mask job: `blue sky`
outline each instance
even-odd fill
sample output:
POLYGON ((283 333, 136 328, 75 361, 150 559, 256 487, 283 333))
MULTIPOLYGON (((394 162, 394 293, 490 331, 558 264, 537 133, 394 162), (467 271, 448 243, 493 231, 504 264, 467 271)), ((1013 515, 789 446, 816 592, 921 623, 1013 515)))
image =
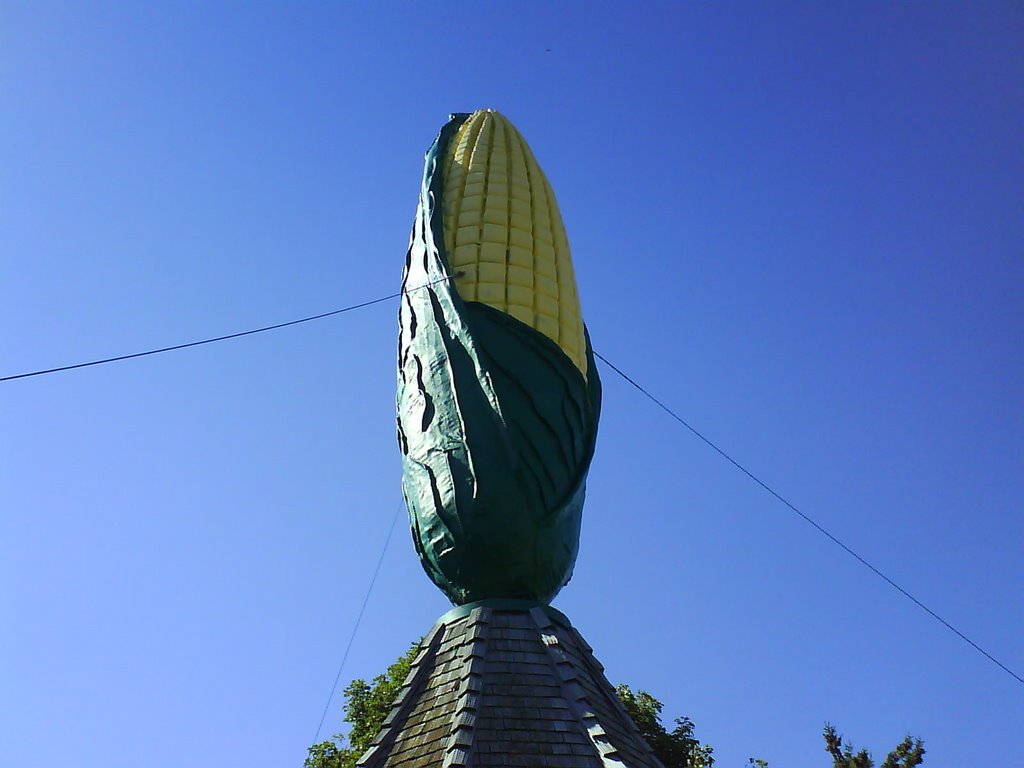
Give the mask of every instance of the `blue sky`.
MULTIPOLYGON (((526 136, 556 190, 571 239, 583 309, 595 346, 789 499, 1013 669, 1024 674, 1024 258, 1024 53, 1020 4, 787 4, 164 4, 5 3, 0 10, 1 375, 173 344, 323 312, 397 291, 426 148, 450 112, 495 107, 526 136)), ((0 401, 0 680, 0 758, 11 766, 59 753, 83 766, 298 765, 306 753, 401 494, 393 409, 397 306, 386 303, 336 318, 217 345, 5 384, 0 401)), ((928 766, 1024 764, 1024 688, 789 512, 605 369, 605 403, 575 578, 555 601, 593 645, 610 678, 652 691, 672 716, 688 714, 727 767, 758 755, 774 766, 827 765, 819 734, 826 719, 879 758, 908 731, 926 739, 928 766)), ((394 536, 342 678, 375 675, 448 607, 421 572, 403 524, 394 536)), ((342 727, 336 698, 324 732, 342 727)))

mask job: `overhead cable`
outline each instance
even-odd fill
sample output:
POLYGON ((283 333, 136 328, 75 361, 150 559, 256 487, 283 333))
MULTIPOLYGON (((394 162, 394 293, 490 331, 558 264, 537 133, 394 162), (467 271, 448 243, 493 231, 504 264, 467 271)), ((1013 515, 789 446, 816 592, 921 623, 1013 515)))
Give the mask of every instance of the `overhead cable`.
POLYGON ((0 382, 39 376, 159 354, 172 351, 214 343, 256 334, 309 322, 349 312, 387 301, 451 279, 449 276, 416 287, 331 311, 272 325, 235 333, 134 353, 17 374, 0 377, 0 382))
POLYGON ((358 613, 333 684, 318 725, 314 739, 314 745, 318 742, 323 725, 351 650, 354 641, 382 564, 393 534, 396 523, 404 506, 404 502, 398 505, 390 525, 389 530, 362 603, 358 613))
MULTIPOLYGON (((914 604, 1020 683, 1024 684, 1024 679, 912 594, 772 488, 681 417, 663 402, 602 355, 594 351, 595 356, 667 414, 777 500, 914 604)), ((247 336, 342 314, 400 297, 461 275, 457 273, 451 277, 445 277, 417 287, 331 311, 294 320, 236 333, 130 354, 1 377, 0 382, 37 376, 153 355, 247 336)))
POLYGON ((936 620, 1019 682, 1024 683, 1024 679, 997 659, 975 642, 842 541, 794 505, 676 413, 668 406, 603 356, 595 351, 594 355, 671 417, 772 496, 839 547, 936 620))

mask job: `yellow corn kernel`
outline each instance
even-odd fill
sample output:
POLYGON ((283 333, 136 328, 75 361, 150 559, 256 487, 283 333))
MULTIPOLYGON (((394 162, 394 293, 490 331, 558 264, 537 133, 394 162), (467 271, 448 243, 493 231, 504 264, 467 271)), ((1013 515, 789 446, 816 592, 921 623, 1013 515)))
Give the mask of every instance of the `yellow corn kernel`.
POLYGON ((525 140, 506 118, 490 109, 474 112, 462 125, 450 144, 444 161, 445 185, 442 204, 445 246, 453 269, 463 273, 453 282, 465 301, 479 301, 509 314, 552 339, 586 377, 587 366, 583 326, 567 237, 552 189, 525 140))

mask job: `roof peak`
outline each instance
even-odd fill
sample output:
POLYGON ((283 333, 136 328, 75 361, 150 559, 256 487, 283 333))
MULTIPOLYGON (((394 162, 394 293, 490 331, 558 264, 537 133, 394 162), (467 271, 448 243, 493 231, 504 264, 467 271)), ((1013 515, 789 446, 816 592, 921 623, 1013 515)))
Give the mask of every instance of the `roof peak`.
POLYGON ((470 768, 497 766, 549 766, 553 768, 663 768, 622 706, 588 644, 563 614, 547 606, 512 606, 509 601, 486 601, 482 604, 461 606, 445 614, 427 635, 380 733, 358 763, 361 768, 409 767, 470 768))

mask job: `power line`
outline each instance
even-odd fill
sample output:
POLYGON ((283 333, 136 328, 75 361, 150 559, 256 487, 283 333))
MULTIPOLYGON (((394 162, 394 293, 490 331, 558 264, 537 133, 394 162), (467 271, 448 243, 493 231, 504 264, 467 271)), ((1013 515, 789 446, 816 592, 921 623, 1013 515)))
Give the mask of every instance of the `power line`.
MULTIPOLYGON (((595 356, 703 442, 785 506, 949 630, 1023 685, 1024 679, 1000 661, 851 548, 794 505, 687 422, 670 408, 601 354, 594 352, 595 356)), ((445 277, 417 287, 331 311, 294 320, 236 333, 125 355, 2 377, 0 382, 37 376, 153 355, 247 336, 345 313, 387 301, 462 275, 457 273, 451 277, 445 277)))
POLYGON ((1000 661, 909 592, 781 495, 681 417, 637 382, 599 353, 593 354, 680 424, 776 499, 888 584, 936 620, 1019 682, 1024 683, 1024 679, 1000 661))
POLYGON ((341 662, 317 728, 313 743, 317 744, 321 730, 332 701, 366 608, 387 550, 390 543, 395 526, 403 506, 401 502, 397 508, 390 525, 385 542, 379 557, 350 636, 341 662))
MULTIPOLYGON (((451 279, 450 277, 445 277, 417 287, 327 312, 298 319, 254 329, 151 350, 23 373, 0 377, 0 382, 32 377, 148 356, 193 347, 224 341, 309 322, 349 312, 387 301, 451 279)), ((462 274, 457 272, 454 277, 462 274)))

